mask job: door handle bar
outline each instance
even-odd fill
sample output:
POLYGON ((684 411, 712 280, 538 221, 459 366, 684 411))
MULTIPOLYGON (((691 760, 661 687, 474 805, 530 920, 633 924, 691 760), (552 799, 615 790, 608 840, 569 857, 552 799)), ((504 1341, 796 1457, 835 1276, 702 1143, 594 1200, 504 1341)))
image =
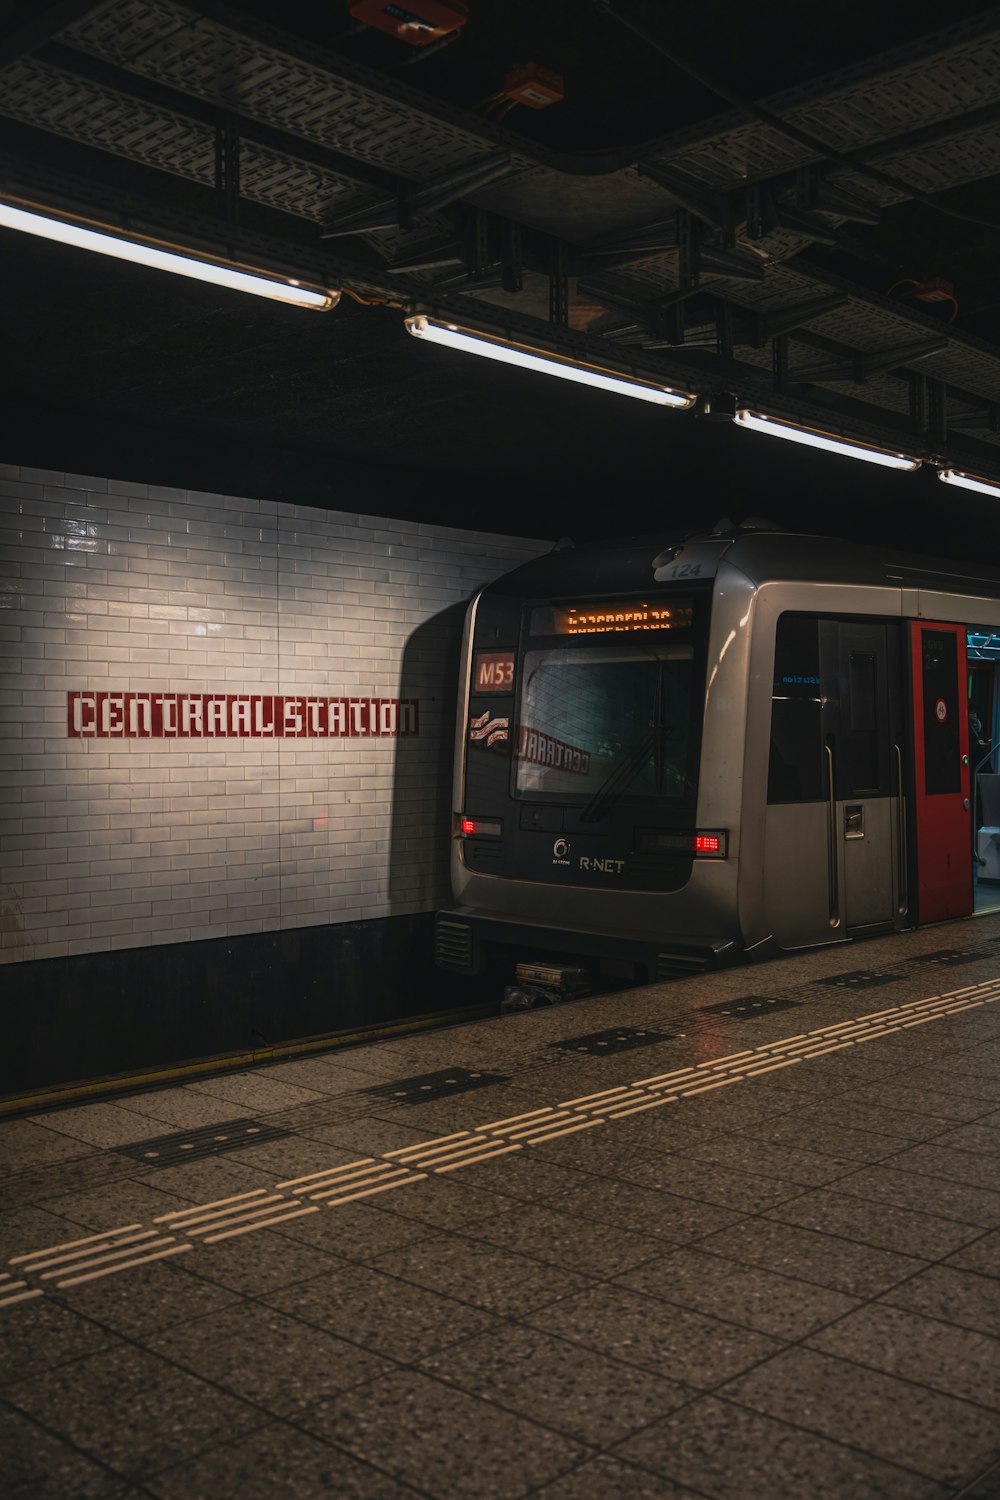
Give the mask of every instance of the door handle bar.
POLYGON ((833 752, 827 743, 824 747, 827 762, 828 784, 828 870, 829 896, 829 925, 834 928, 840 925, 839 890, 838 830, 837 828, 833 752))
POLYGON ((905 798, 904 789, 902 757, 900 746, 897 742, 894 746, 897 778, 897 836, 898 858, 898 910, 900 915, 906 915, 908 908, 908 859, 905 798))

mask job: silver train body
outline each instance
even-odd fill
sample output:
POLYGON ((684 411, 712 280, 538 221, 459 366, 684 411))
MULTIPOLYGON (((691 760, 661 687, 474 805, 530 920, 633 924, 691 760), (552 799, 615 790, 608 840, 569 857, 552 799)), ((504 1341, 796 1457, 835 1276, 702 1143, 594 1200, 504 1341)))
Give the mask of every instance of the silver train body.
POLYGON ((474 973, 491 956, 572 960, 652 979, 773 952, 813 946, 967 913, 974 909, 975 747, 969 745, 969 684, 994 706, 992 657, 969 661, 968 641, 1000 639, 1000 574, 877 552, 838 541, 749 529, 677 542, 656 540, 553 552, 484 590, 469 607, 463 642, 455 759, 451 856, 453 907, 437 915, 436 957, 443 967, 474 973))

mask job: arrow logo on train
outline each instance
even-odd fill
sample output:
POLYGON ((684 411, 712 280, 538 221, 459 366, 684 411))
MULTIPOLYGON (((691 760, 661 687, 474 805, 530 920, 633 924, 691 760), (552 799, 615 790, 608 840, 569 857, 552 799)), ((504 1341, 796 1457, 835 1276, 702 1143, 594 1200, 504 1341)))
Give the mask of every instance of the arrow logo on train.
POLYGON ((485 739, 488 747, 497 741, 506 741, 509 737, 509 718, 505 717, 490 718, 489 710, 480 716, 470 720, 470 741, 481 741, 485 739))

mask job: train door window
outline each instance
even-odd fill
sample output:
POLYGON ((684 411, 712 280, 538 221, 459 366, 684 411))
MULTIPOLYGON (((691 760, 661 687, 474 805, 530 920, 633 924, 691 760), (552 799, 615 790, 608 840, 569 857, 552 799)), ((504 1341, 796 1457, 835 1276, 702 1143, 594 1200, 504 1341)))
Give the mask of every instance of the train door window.
POLYGON ((835 759, 837 799, 890 796, 896 784, 896 770, 891 748, 898 735, 897 715, 898 633, 896 628, 878 620, 832 619, 821 624, 821 658, 824 686, 824 734, 835 759))
MULTIPOLYGON (((970 713, 970 757, 973 765, 980 764, 990 743, 996 743, 997 729, 995 722, 995 676, 1000 656, 1000 635, 990 627, 969 629, 967 633, 967 659, 968 671, 967 694, 970 713), (978 734, 971 729, 972 709, 976 712, 979 723, 978 734)), ((983 768, 991 773, 996 768, 988 762, 983 768)))
POLYGON ((768 791, 768 801, 772 803, 796 803, 822 800, 824 796, 823 773, 822 700, 820 675, 819 620, 814 616, 783 614, 777 622, 772 703, 768 791))
POLYGON ((850 650, 848 668, 849 696, 848 727, 848 772, 850 780, 849 795, 877 794, 879 790, 879 751, 877 685, 877 658, 873 652, 850 650))
POLYGON ((958 703, 957 680, 958 662, 957 637, 953 631, 936 631, 927 629, 922 632, 922 662, 924 710, 925 790, 926 795, 954 793, 961 789, 959 712, 966 712, 965 706, 958 703))

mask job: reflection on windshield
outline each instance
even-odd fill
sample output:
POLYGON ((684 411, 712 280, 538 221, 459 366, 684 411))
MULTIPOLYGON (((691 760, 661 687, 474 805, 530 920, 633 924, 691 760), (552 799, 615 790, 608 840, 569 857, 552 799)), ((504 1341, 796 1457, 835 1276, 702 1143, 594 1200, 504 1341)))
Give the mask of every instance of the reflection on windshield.
POLYGON ((617 797, 682 797, 687 792, 693 650, 689 645, 647 649, 643 647, 559 648, 526 653, 515 746, 517 790, 521 793, 603 802, 617 797))
POLYGON ((526 725, 521 725, 519 729, 516 755, 520 761, 538 766, 562 770, 572 775, 585 775, 590 771, 591 753, 576 746, 570 745, 552 735, 526 725))

